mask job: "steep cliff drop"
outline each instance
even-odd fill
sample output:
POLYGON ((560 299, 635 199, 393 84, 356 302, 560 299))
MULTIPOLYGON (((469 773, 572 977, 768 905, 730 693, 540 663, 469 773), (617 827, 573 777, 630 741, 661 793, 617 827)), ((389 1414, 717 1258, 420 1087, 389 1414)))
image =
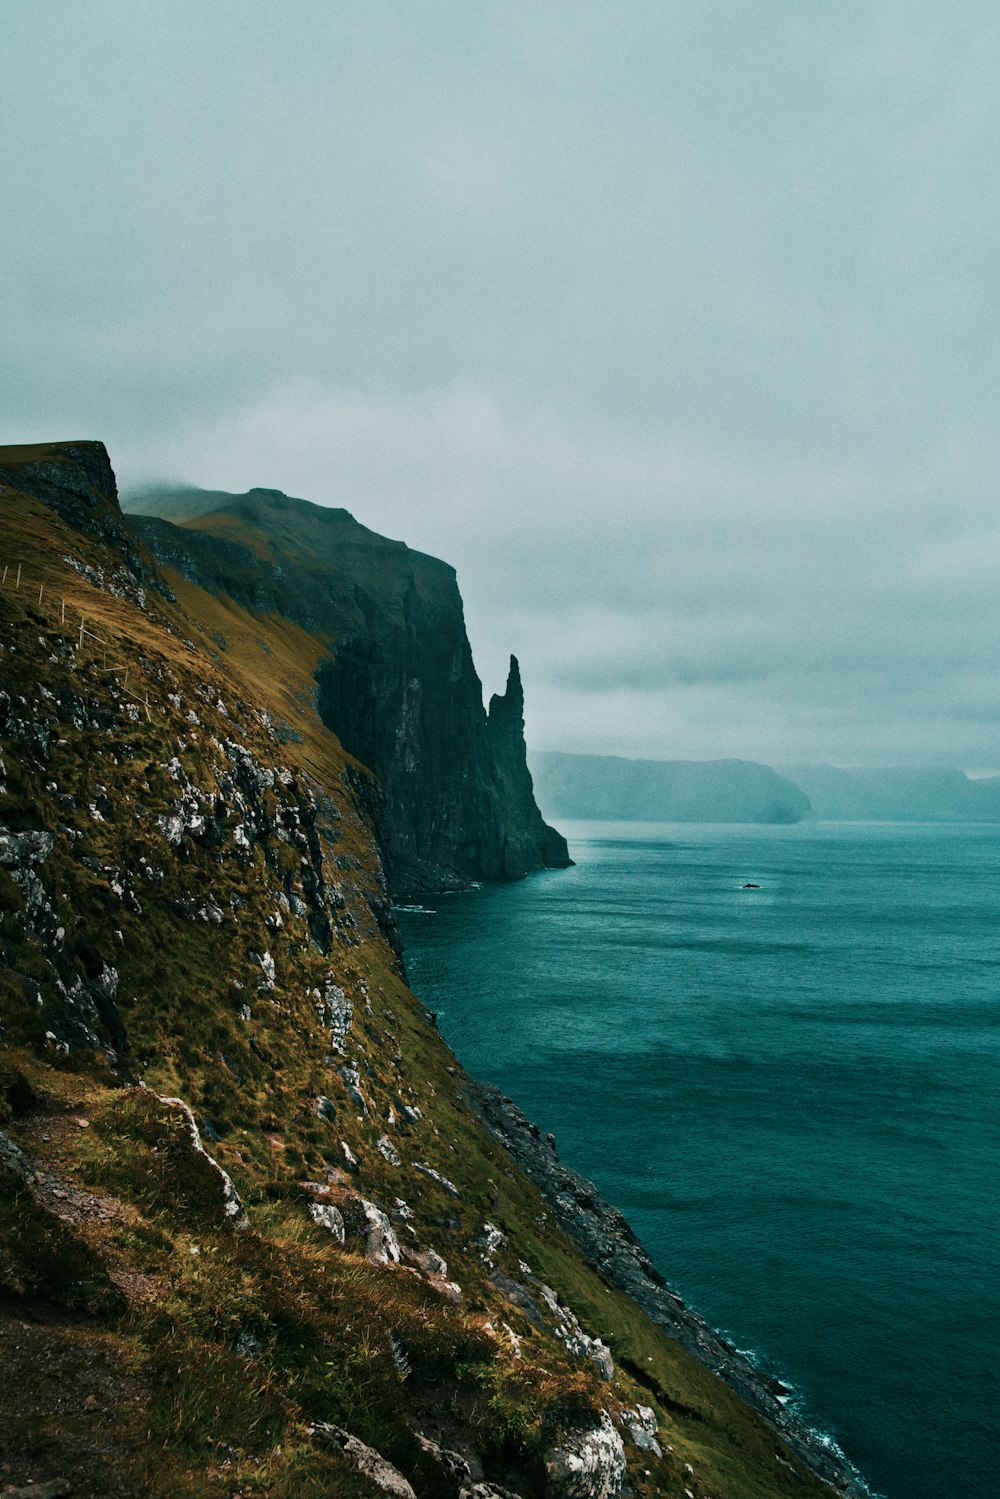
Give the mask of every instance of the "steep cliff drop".
POLYGON ((349 753, 374 772, 382 788, 381 841, 392 892, 398 895, 522 877, 535 869, 570 865, 565 839, 545 824, 535 802, 523 738, 523 694, 516 662, 503 697, 494 696, 488 719, 469 644, 456 574, 449 565, 364 528, 345 510, 317 506, 272 490, 255 489, 244 495, 159 488, 125 500, 134 524, 161 566, 176 569, 183 578, 264 614, 276 610, 327 645, 315 668, 318 713, 349 753))
POLYGON ((528 768, 524 735, 524 697, 517 658, 511 655, 507 685, 504 695, 493 695, 490 701, 487 724, 489 741, 505 820, 503 854, 505 878, 517 878, 534 867, 540 850, 543 866, 562 868, 570 862, 565 838, 545 823, 536 804, 532 779, 528 768))
MULTIPOLYGON (((730 1351, 671 1299, 624 1223, 584 1180, 560 1167, 551 1137, 467 1076, 405 980, 395 954, 375 822, 375 782, 317 716, 316 671, 373 596, 367 584, 309 572, 302 526, 357 539, 356 581, 368 556, 386 605, 434 618, 435 599, 457 597, 447 568, 367 533, 348 517, 303 507, 298 538, 237 522, 254 609, 157 569, 124 525, 101 444, 0 448, 4 568, 0 583, 0 1368, 0 1487, 12 1494, 128 1499, 265 1494, 274 1499, 392 1494, 420 1499, 862 1499, 867 1491, 848 1469, 815 1454, 791 1417, 766 1421, 700 1361, 707 1357, 773 1417, 730 1351), (324 639, 267 603, 268 593, 346 621, 324 639)), ((533 805, 520 742, 521 691, 514 671, 506 693, 464 727, 499 779, 479 782, 479 807, 502 795, 522 819, 533 805)), ((423 710, 449 679, 432 675, 406 730, 415 754, 431 731, 423 710)), ((525 856, 514 838, 492 847, 500 872, 518 870, 525 856)), ((413 643, 421 632, 373 617, 371 634, 413 643)), ((201 539, 242 584, 231 553, 211 534, 201 539)), ((296 502, 270 496, 260 513, 294 511, 296 502)), ((452 613, 443 635, 468 659, 452 613)))

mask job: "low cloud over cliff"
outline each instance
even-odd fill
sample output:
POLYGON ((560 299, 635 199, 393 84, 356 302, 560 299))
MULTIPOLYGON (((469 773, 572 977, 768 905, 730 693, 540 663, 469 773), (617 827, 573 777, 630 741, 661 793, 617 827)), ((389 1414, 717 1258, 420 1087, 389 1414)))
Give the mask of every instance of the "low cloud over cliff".
POLYGON ((12 163, 1 282, 7 319, 1 387, 9 441, 61 434, 107 438, 126 482, 172 477, 235 491, 264 484, 349 509, 367 523, 457 563, 476 654, 490 683, 502 680, 510 647, 524 660, 536 746, 674 756, 738 754, 995 765, 988 706, 997 698, 988 579, 1000 549, 994 517, 996 346, 995 218, 983 171, 999 152, 995 70, 1000 22, 984 0, 951 12, 927 0, 902 8, 769 6, 634 3, 625 14, 518 3, 482 10, 394 5, 357 15, 345 8, 65 2, 53 21, 40 7, 13 7, 0 123, 12 163))

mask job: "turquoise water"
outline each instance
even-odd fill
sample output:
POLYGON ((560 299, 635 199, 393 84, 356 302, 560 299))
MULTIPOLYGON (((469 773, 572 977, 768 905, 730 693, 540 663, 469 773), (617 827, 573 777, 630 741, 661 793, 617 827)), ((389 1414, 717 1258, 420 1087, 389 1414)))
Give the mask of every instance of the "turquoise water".
POLYGON ((468 1069, 508 1092, 543 1128, 555 1131, 561 1157, 591 1177, 630 1220, 672 1287, 719 1329, 793 1387, 802 1416, 838 1442, 876 1490, 892 1499, 998 1499, 1000 1487, 1000 830, 994 827, 852 824, 765 828, 577 822, 565 827, 577 868, 427 902, 429 911, 401 911, 410 980, 468 1069))

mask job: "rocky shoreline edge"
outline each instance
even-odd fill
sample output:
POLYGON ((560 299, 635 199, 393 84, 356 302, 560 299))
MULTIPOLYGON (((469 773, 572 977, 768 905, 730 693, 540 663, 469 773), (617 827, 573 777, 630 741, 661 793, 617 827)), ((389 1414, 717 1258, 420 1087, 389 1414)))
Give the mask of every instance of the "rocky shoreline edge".
POLYGON ((763 1417, 808 1467, 845 1499, 878 1499, 846 1457, 786 1407, 787 1390, 760 1370, 672 1293, 622 1214, 603 1199, 593 1184, 557 1158, 554 1137, 543 1133, 511 1100, 491 1085, 473 1082, 468 1090, 468 1100, 480 1119, 540 1190, 562 1228, 605 1280, 632 1298, 653 1321, 730 1386, 763 1417))

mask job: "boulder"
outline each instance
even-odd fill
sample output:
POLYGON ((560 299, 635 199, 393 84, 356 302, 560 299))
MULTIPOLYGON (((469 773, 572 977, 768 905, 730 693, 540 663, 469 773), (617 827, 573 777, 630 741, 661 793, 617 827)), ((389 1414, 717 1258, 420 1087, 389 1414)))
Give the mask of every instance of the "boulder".
POLYGON ((310 1435, 324 1446, 340 1450, 369 1481, 383 1493, 391 1496, 395 1499, 416 1499, 415 1492, 407 1479, 379 1453, 346 1431, 325 1423, 318 1423, 310 1428, 310 1435))
POLYGON ((565 1436, 545 1453, 546 1499, 617 1499, 621 1494, 626 1465, 623 1443, 606 1412, 602 1412, 599 1425, 582 1428, 565 1436))

